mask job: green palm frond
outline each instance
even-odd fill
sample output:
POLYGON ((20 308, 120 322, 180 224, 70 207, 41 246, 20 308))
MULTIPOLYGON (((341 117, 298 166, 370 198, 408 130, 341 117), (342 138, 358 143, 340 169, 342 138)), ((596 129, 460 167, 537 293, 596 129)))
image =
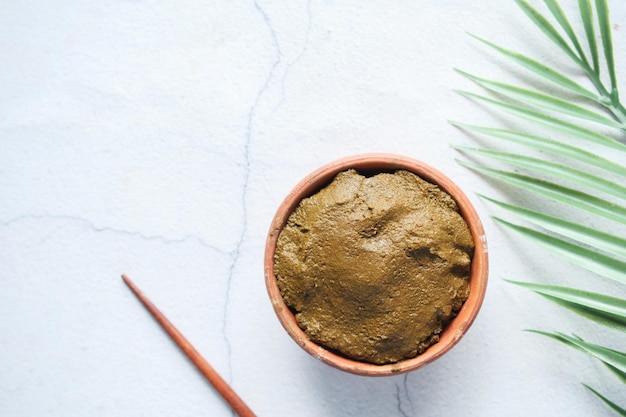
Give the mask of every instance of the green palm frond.
POLYGON ((582 225, 578 222, 569 221, 559 217, 549 215, 545 213, 506 203, 479 194, 479 196, 493 204, 515 215, 519 218, 542 228, 548 231, 579 242, 588 247, 613 254, 626 259, 626 239, 621 237, 582 225))
POLYGON ((589 385, 584 385, 585 387, 598 397, 608 406, 619 415, 625 417, 626 417, 626 409, 623 408, 619 406, 615 403, 611 401, 594 389, 588 386, 589 385))
POLYGON ((558 98, 527 89, 478 77, 458 69, 456 71, 485 88, 502 96, 536 107, 545 109, 586 120, 602 124, 609 127, 621 129, 625 127, 620 123, 596 111, 590 110, 584 107, 573 104, 569 101, 558 98))
MULTIPOLYGON (((541 12, 528 1, 514 0, 528 18, 588 79, 593 87, 587 88, 555 67, 550 67, 530 57, 470 34, 475 39, 515 64, 557 87, 554 94, 480 77, 459 69, 455 71, 483 88, 490 97, 469 91, 456 90, 462 95, 495 111, 504 113, 533 128, 534 133, 473 125, 456 121, 449 122, 454 126, 493 142, 494 148, 454 146, 473 161, 457 159, 460 164, 494 180, 510 185, 524 193, 529 192, 552 201, 560 207, 558 215, 504 202, 487 196, 479 196, 499 209, 530 225, 517 224, 496 216, 494 220, 509 230, 587 271, 626 284, 626 237, 626 204, 619 201, 626 200, 626 166, 597 153, 598 146, 613 151, 612 156, 623 161, 626 150, 626 110, 620 101, 607 0, 577 0, 583 29, 577 31, 557 0, 542 0, 547 12, 541 12), (576 212, 582 210, 590 220, 588 225, 574 219, 576 212), (591 226, 602 218, 611 233, 591 226), (513 152, 495 147, 514 144, 519 150, 513 152), (511 171, 490 166, 488 162, 511 167, 511 171), (537 134, 537 128, 545 128, 545 133, 537 134), (603 132, 589 126, 601 127, 603 132)), ((546 283, 507 281, 538 294, 554 303, 598 324, 608 326, 620 335, 626 334, 626 299, 570 287, 557 286, 546 283)), ((532 330, 593 356, 603 363, 622 383, 626 385, 626 353, 588 342, 577 336, 532 330)), ((598 398, 619 415, 626 416, 625 410, 595 390, 584 385, 598 398)))
POLYGON ((561 164, 527 156, 521 154, 511 153, 471 147, 453 146, 458 150, 496 160, 500 161, 519 168, 524 168, 534 172, 553 176, 555 178, 580 185, 622 199, 626 199, 626 187, 599 176, 590 174, 585 171, 561 164))
POLYGON ((501 47, 493 43, 489 42, 474 35, 469 34, 486 45, 492 48, 519 65, 527 69, 546 80, 574 93, 601 104, 603 103, 602 97, 582 86, 560 72, 522 54, 501 47))
POLYGON ((553 1, 546 1, 550 10, 562 27, 565 27, 567 34, 574 38, 575 46, 576 44, 579 55, 573 50, 559 33, 544 16, 526 2, 522 0, 514 0, 526 14, 544 33, 544 34, 558 46, 576 63, 581 66, 585 65, 586 61, 572 28, 557 2, 553 1))
POLYGON ((589 49, 592 59, 593 66, 592 67, 594 73, 599 74, 599 62, 598 51, 593 20, 593 9, 589 0, 580 0, 579 3, 580 12, 588 44, 589 49))
POLYGON ((516 143, 527 146, 536 150, 571 159, 626 177, 626 167, 578 147, 577 147, 543 137, 533 135, 522 132, 471 125, 454 121, 450 121, 451 124, 467 131, 481 134, 490 137, 516 143))
POLYGON ((608 5, 605 0, 596 0, 596 9, 598 16, 599 27, 602 39, 604 53, 607 66, 610 77, 611 85, 611 94, 612 102, 616 105, 618 105, 616 76, 613 53, 613 49, 610 25, 608 5))
POLYGON ((616 376, 619 378, 622 383, 626 384, 626 372, 623 372, 616 368, 610 365, 606 365, 609 370, 616 376))
POLYGON ((619 141, 605 135, 575 124, 526 107, 505 102, 489 98, 470 92, 457 90, 458 93, 467 97, 487 104, 529 122, 535 123, 549 128, 557 132, 563 133, 579 139, 591 142, 624 152, 626 152, 626 145, 619 141))
POLYGON ((587 342, 578 337, 570 336, 557 332, 554 333, 531 330, 531 332, 543 335, 552 338, 572 347, 591 355, 605 364, 614 368, 623 374, 626 373, 626 353, 587 342))
POLYGON ((615 204, 605 199, 599 198, 575 189, 565 187, 555 183, 524 175, 490 168, 462 160, 456 159, 460 164, 472 169, 492 178, 511 184, 524 190, 533 192, 569 206, 583 210, 597 216, 618 222, 622 225, 626 225, 626 207, 615 204))
POLYGON ((507 280, 509 282, 531 290, 544 297, 589 319, 606 326, 619 330, 626 331, 626 300, 601 294, 566 287, 538 284, 507 280))
POLYGON ((540 232, 534 229, 525 227, 511 223, 499 218, 494 217, 495 220, 544 249, 549 251, 566 260, 580 267, 604 277, 618 281, 626 284, 626 262, 617 259, 581 245, 574 244, 549 234, 540 232))

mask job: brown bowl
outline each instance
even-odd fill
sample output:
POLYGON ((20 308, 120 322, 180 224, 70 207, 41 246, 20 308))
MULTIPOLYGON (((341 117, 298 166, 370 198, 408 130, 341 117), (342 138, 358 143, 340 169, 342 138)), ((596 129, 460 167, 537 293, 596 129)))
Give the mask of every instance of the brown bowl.
POLYGON ((474 208, 466 196, 457 185, 439 171, 419 161, 402 155, 375 153, 350 156, 332 162, 316 170, 307 176, 292 190, 279 207, 271 225, 266 243, 264 264, 266 286, 274 309, 281 323, 291 337, 306 351, 323 362, 341 370, 360 375, 373 376, 395 375, 415 370, 435 360, 451 349, 461 339, 475 319, 482 304, 486 291, 488 271, 488 257, 486 240, 482 224, 474 208), (456 200, 461 213, 468 225, 474 240, 475 249, 471 265, 469 296, 456 317, 452 320, 440 335, 440 340, 418 356, 391 364, 377 365, 358 361, 337 354, 311 341, 298 325, 294 315, 282 299, 274 272, 274 256, 279 235, 290 215, 302 199, 314 194, 329 183, 337 174, 350 168, 367 173, 386 172, 398 170, 407 170, 430 182, 438 185, 456 200))

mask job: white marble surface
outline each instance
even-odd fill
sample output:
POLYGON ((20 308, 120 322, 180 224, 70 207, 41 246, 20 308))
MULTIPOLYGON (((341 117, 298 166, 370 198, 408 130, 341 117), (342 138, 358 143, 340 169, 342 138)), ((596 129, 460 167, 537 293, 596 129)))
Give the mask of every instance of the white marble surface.
MULTIPOLYGON (((476 89, 451 69, 455 66, 502 80, 520 79, 513 69, 465 35, 467 31, 549 60, 557 60, 558 52, 543 41, 512 1, 291 1, 123 1, 97 2, 25 0, 5 3, 0 14, 0 195, 0 416, 228 416, 232 413, 123 285, 119 274, 126 272, 208 359, 260 416, 598 416, 610 413, 580 385, 585 381, 614 398, 621 398, 613 379, 597 362, 522 329, 561 330, 612 343, 611 336, 531 294, 502 282, 501 278, 583 282, 587 275, 525 245, 488 219, 494 210, 472 194, 476 192, 507 198, 506 190, 457 165, 451 144, 471 144, 475 140, 447 124, 448 119, 487 123, 502 120, 453 92, 453 88, 476 89), (306 355, 282 330, 271 308, 263 283, 263 249, 270 218, 289 189, 312 169, 341 156, 370 151, 399 152, 436 166, 466 189, 483 218, 490 243, 491 280, 483 310, 464 340, 443 358, 421 370, 402 376, 372 379, 339 372, 306 355)), ((626 3, 611 0, 619 71, 626 72, 626 3)), ((563 0, 564 9, 571 11, 576 1, 563 0)))

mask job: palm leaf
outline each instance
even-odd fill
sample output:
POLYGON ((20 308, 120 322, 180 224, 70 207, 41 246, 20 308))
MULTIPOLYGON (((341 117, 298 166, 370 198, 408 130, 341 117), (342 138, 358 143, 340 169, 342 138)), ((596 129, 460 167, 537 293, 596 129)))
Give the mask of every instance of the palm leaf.
POLYGON ((543 248, 572 263, 606 278, 612 279, 622 283, 626 283, 626 262, 622 261, 599 252, 532 229, 511 223, 494 216, 494 220, 504 225, 538 246, 543 248))
POLYGON ((477 154, 507 163, 507 164, 528 169, 581 185, 622 199, 626 199, 626 188, 616 183, 580 170, 563 165, 519 154, 507 153, 485 149, 457 146, 453 146, 457 149, 465 152, 477 154))
POLYGON ((626 176, 626 168, 607 159, 599 156, 586 150, 543 137, 515 131, 477 126, 454 121, 450 121, 451 124, 465 130, 482 134, 487 136, 521 144, 535 149, 575 160, 624 176, 626 176))
POLYGON ((573 104, 569 101, 560 99, 533 91, 502 83, 478 77, 458 69, 454 70, 472 80, 483 87, 507 97, 521 102, 527 104, 554 111, 567 115, 602 124, 614 128, 625 128, 622 124, 601 114, 573 104))
POLYGON ((608 5, 606 0, 595 0, 598 24, 602 40, 604 54, 611 85, 609 93, 597 74, 590 75, 590 79, 593 81, 601 95, 601 100, 613 113, 621 123, 626 123, 626 108, 620 102, 615 67, 608 5))
POLYGON ((581 16, 588 44, 592 59, 593 65, 592 69, 595 74, 599 74, 599 63, 597 43, 596 43, 594 26, 593 21, 593 10, 589 0, 579 0, 580 17, 581 16))
POLYGON ((593 196, 574 189, 564 187, 548 181, 541 180, 531 177, 509 172, 485 167, 465 161, 456 159, 458 163, 493 178, 532 192, 542 195, 551 199, 591 213, 595 215, 615 221, 620 223, 626 225, 626 207, 621 206, 593 196))
POLYGON ((607 68, 611 83, 611 94, 616 96, 617 86, 612 41, 608 6, 605 0, 596 0, 595 2, 599 25, 607 68))
POLYGON ((619 406, 602 395, 600 393, 589 386, 588 385, 584 385, 585 387, 598 397, 607 405, 614 411, 621 416, 626 417, 626 409, 623 408, 619 406))
MULTIPOLYGON (((586 103, 573 104, 570 99, 483 78, 458 70, 462 74, 502 100, 485 97, 465 90, 458 93, 522 120, 528 125, 545 127, 560 135, 555 139, 547 134, 532 135, 526 132, 477 126, 456 122, 452 124, 469 132, 520 145, 521 151, 509 152, 471 147, 455 147, 461 151, 527 170, 527 175, 492 168, 467 161, 457 161, 463 165, 493 179, 512 185, 519 190, 535 193, 568 207, 586 211, 593 225, 596 218, 610 219, 617 227, 626 226, 626 207, 607 200, 608 196, 626 200, 626 167, 602 157, 583 147, 587 145, 601 145, 620 152, 626 151, 626 137, 610 137, 568 120, 591 122, 626 131, 626 109, 619 101, 607 0, 597 0, 577 0, 588 48, 585 52, 575 30, 557 0, 543 0, 551 15, 542 15, 525 0, 514 0, 533 23, 576 64, 593 85, 595 93, 557 70, 520 53, 510 50, 472 35, 476 39, 523 68, 571 93, 600 104, 611 113, 608 118, 586 103), (596 39, 596 23, 600 33, 605 67, 610 88, 604 86, 598 43, 596 39), (619 176, 621 181, 612 181, 591 171, 592 167, 597 172, 610 172, 619 176), (530 157, 525 150, 545 153, 543 157, 530 157), (549 160, 550 155, 562 158, 560 164, 549 160), (592 188, 594 195, 581 191, 582 186, 592 188), (569 182, 567 187, 556 182, 569 182), (576 161, 576 166, 567 163, 576 161)), ((496 221, 533 243, 539 248, 548 250, 587 270, 626 284, 626 240, 619 231, 607 233, 567 218, 567 211, 562 211, 558 217, 523 207, 506 203, 480 195, 485 199, 532 225, 535 229, 515 224, 494 216, 496 221)), ((626 333, 626 300, 575 288, 517 282, 513 283, 533 291, 563 307, 598 323, 626 333)), ((551 333, 535 331, 597 358, 626 385, 626 353, 587 342, 581 338, 557 332, 551 333)), ((591 388, 586 387, 618 414, 626 417, 626 410, 591 388)))
POLYGON ((560 6, 557 1, 553 0, 544 0, 544 2, 548 7, 550 11, 559 24, 565 32, 574 46, 579 56, 584 63, 588 65, 588 62, 576 35, 567 17, 560 6))
POLYGON ((591 292, 584 291, 572 288, 506 280, 506 281, 531 290, 540 295, 589 319, 609 327, 626 332, 626 300, 591 292))
POLYGON ((531 122, 540 124, 562 133, 570 135, 577 138, 605 146, 614 149, 626 152, 626 146, 620 142, 607 136, 582 127, 572 123, 567 122, 527 108, 496 100, 492 99, 470 92, 459 90, 455 90, 460 94, 496 107, 499 109, 531 122))
POLYGON ((567 77, 558 71, 543 64, 524 55, 499 46, 491 42, 485 40, 475 35, 468 34, 486 45, 494 49, 511 60, 546 80, 577 94, 599 103, 602 103, 601 97, 567 77))
POLYGON ((608 365, 606 365, 609 370, 616 376, 625 384, 626 384, 626 372, 623 372, 617 369, 612 366, 608 365))
POLYGON ((585 245, 592 247, 626 258, 626 239, 585 226, 577 222, 571 222, 558 217, 552 216, 536 211, 503 202, 482 195, 478 195, 482 198, 514 214, 521 219, 528 221, 544 229, 561 235, 577 241, 585 245))
POLYGON ((530 6, 526 1, 522 0, 514 0, 526 14, 546 36, 560 48, 573 60, 579 65, 583 65, 583 62, 569 46, 565 40, 561 36, 556 29, 552 26, 548 20, 535 9, 530 6))
POLYGON ((531 332, 543 335, 552 338, 584 352, 592 356, 606 364, 618 370, 623 373, 626 373, 626 353, 611 349, 598 345, 587 342, 577 337, 569 336, 559 332, 552 333, 533 330, 531 332))

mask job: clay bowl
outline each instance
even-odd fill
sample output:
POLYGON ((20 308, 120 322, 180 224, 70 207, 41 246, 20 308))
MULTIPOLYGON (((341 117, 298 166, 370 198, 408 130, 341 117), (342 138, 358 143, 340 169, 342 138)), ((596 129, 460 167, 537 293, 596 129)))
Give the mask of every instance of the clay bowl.
POLYGON ((274 309, 280 322, 290 336, 307 352, 325 363, 341 370, 360 375, 371 376, 380 376, 395 375, 415 370, 439 358, 457 344, 467 331, 477 315, 482 304, 486 291, 488 271, 488 257, 486 240, 482 224, 473 206, 459 187, 443 174, 435 169, 419 161, 404 156, 392 154, 364 154, 342 158, 330 163, 316 170, 307 176, 292 190, 279 207, 271 225, 266 242, 264 266, 266 287, 274 309), (457 315, 440 335, 440 340, 418 356, 392 364, 378 365, 356 361, 337 354, 311 341, 298 325, 294 315, 283 301, 274 273, 274 256, 278 238, 290 215, 301 200, 315 193, 329 183, 337 174, 351 168, 363 173, 389 172, 401 169, 412 172, 430 182, 438 185, 456 200, 462 215, 468 224, 475 244, 475 250, 471 266, 469 296, 457 315))

